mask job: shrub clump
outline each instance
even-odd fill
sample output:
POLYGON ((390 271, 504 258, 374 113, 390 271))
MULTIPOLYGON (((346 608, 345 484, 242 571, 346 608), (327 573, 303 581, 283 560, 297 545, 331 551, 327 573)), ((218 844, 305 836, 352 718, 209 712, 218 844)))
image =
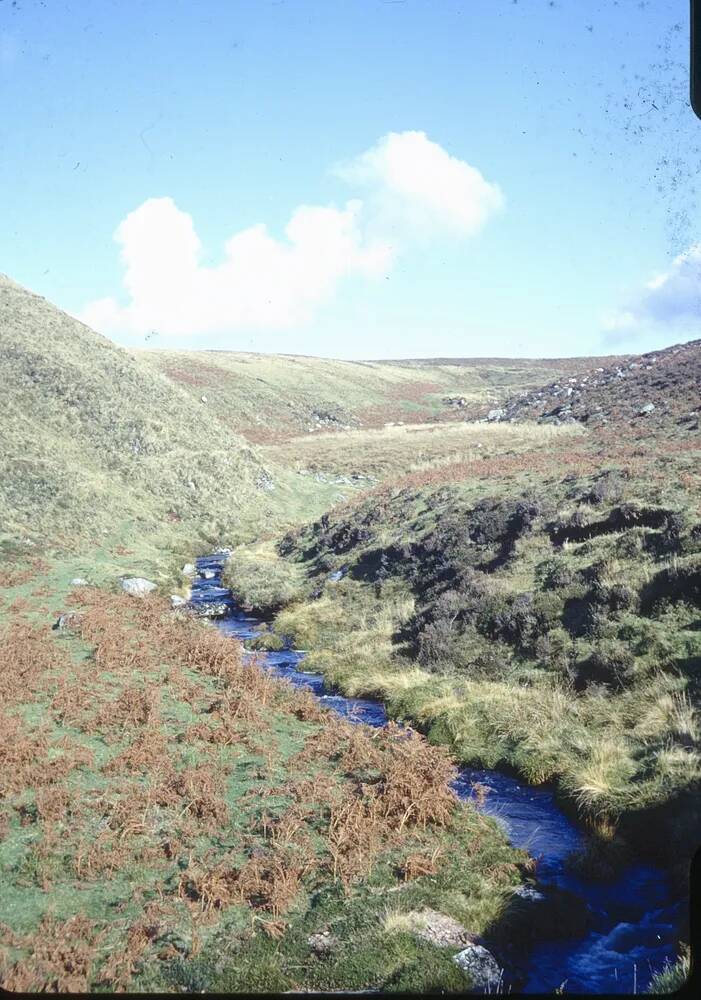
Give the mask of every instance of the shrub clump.
POLYGON ((265 612, 277 610, 298 596, 300 587, 298 571, 296 565, 283 561, 251 561, 234 554, 226 567, 224 575, 226 583, 230 586, 237 602, 252 609, 265 612))

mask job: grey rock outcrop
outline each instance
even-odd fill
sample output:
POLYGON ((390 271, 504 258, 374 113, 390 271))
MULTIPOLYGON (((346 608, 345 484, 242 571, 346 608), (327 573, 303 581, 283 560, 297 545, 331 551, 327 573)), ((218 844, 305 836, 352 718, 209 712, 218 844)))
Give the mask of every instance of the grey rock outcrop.
POLYGON ((131 596, 142 598, 157 588, 156 584, 144 578, 125 578, 121 580, 122 589, 131 596))
POLYGON ((525 900, 533 902, 540 902, 545 900, 546 898, 545 894, 539 890, 531 886, 523 885, 519 885, 514 891, 514 895, 525 900))

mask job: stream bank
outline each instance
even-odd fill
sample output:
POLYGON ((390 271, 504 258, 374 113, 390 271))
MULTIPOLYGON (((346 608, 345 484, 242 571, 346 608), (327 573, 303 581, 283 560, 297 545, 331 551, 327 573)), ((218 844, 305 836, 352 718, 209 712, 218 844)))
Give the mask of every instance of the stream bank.
MULTIPOLYGON (((562 986, 569 993, 627 994, 645 991, 654 973, 676 958, 678 942, 688 922, 688 901, 679 898, 664 867, 641 861, 629 864, 611 882, 598 882, 573 873, 567 859, 586 850, 586 836, 558 806, 553 788, 528 786, 515 777, 492 770, 461 768, 454 787, 460 799, 470 800, 501 824, 513 845, 524 848, 537 860, 537 887, 524 889, 516 911, 522 918, 506 924, 496 948, 508 956, 507 970, 515 969, 514 981, 524 993, 551 992, 562 986), (538 910, 556 896, 575 914, 568 933, 551 921, 542 922, 538 910), (536 940, 526 941, 528 927, 539 929, 536 940)), ((257 661, 291 683, 311 689, 323 704, 353 722, 382 727, 388 720, 383 704, 372 699, 345 697, 327 689, 322 676, 302 670, 304 651, 257 652, 257 661)), ((208 605, 220 605, 221 611, 215 625, 223 632, 245 643, 259 635, 265 623, 239 609, 230 590, 222 586, 221 573, 227 557, 225 552, 197 559, 198 578, 193 582, 190 604, 203 610, 208 605)))

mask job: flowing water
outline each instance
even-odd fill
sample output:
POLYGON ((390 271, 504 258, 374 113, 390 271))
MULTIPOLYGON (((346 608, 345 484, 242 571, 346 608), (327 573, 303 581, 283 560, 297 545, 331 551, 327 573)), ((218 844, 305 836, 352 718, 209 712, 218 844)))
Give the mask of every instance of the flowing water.
MULTIPOLYGON (((454 787, 462 799, 474 798, 473 784, 485 785, 489 793, 479 807, 501 824, 513 845, 524 848, 538 860, 538 887, 554 886, 572 891, 590 908, 590 928, 583 938, 543 941, 529 952, 527 982, 523 992, 551 992, 564 983, 567 993, 633 994, 645 991, 653 973, 675 958, 681 925, 686 925, 688 904, 676 898, 663 869, 644 862, 630 865, 612 881, 604 883, 580 878, 567 869, 566 856, 584 848, 586 836, 559 809, 552 789, 546 786, 532 787, 498 771, 462 768, 454 787)), ((340 696, 328 690, 321 676, 302 670, 304 651, 288 650, 256 654, 262 664, 293 684, 310 688, 323 704, 351 721, 380 727, 388 721, 383 704, 375 700, 340 696)), ((194 605, 223 601, 231 613, 216 624, 224 633, 245 642, 261 632, 264 623, 238 609, 230 591, 222 587, 221 572, 227 556, 216 554, 196 560, 199 573, 212 572, 210 579, 199 578, 193 582, 191 601, 194 605)))

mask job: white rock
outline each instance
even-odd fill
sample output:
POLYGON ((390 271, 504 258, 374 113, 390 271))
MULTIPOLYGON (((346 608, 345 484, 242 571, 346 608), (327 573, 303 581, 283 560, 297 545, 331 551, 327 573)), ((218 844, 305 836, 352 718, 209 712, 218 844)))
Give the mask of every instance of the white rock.
POLYGON ((455 955, 453 959, 458 966, 470 976, 473 990, 480 992, 495 992, 500 985, 502 976, 502 972, 493 955, 481 945, 473 943, 455 955))
POLYGON ((170 595, 171 608, 176 608, 181 606, 187 603, 186 599, 178 595, 170 595))
POLYGON ((514 890, 514 895, 527 900, 534 901, 542 901, 546 898, 544 893, 531 886, 521 885, 514 890))
POLYGON ((89 585, 89 581, 81 577, 75 577, 70 581, 70 585, 75 587, 80 586, 85 586, 89 585))
POLYGON ((143 598, 150 592, 156 589, 157 585, 151 581, 144 578, 124 578, 121 582, 122 589, 131 596, 143 598))
POLYGON ((194 577, 196 574, 196 567, 191 563, 186 563, 182 568, 181 573, 186 576, 194 577))

